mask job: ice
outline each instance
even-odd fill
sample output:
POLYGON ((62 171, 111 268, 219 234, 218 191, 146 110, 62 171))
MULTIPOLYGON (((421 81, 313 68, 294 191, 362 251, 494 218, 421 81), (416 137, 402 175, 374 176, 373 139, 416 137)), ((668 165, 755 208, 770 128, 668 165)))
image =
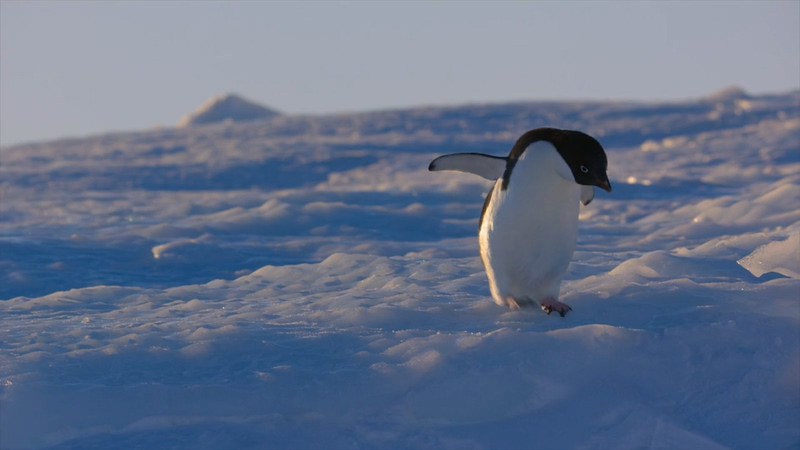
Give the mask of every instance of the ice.
POLYGON ((702 99, 667 103, 605 102, 542 102, 399 110, 323 116, 278 116, 257 120, 107 135, 2 148, 0 171, 0 436, 0 448, 458 448, 794 448, 800 438, 800 93, 750 95, 736 89, 702 99), (574 310, 565 318, 502 308, 491 302, 477 247, 477 218, 490 182, 467 174, 426 172, 429 161, 442 154, 470 151, 504 156, 520 133, 539 125, 579 129, 594 135, 606 146, 614 193, 601 192, 581 213, 579 243, 560 295, 574 310))

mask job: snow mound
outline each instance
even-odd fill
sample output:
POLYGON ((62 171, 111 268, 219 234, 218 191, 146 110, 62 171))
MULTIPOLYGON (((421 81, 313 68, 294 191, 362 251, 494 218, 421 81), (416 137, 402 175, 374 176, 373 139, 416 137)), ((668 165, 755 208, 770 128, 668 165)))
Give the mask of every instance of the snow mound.
POLYGON ((279 112, 255 103, 234 94, 226 94, 212 98, 204 103, 198 110, 183 118, 178 125, 181 127, 217 123, 227 121, 240 122, 270 118, 280 115, 279 112))
POLYGON ((754 252, 738 261, 738 264, 745 268, 757 277, 761 277, 764 273, 773 272, 795 279, 800 279, 800 234, 795 234, 782 241, 772 242, 758 247, 754 252))
POLYGON ((747 99, 751 97, 742 87, 738 86, 730 86, 714 93, 707 97, 708 100, 720 102, 723 101, 730 101, 743 99, 747 99))

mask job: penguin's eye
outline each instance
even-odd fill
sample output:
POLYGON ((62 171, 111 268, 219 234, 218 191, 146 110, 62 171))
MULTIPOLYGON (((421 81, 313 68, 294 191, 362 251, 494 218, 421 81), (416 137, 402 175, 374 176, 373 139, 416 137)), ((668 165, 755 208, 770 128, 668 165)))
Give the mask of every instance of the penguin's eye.
POLYGON ((585 174, 589 172, 589 170, 585 165, 581 165, 580 167, 580 171, 585 174))

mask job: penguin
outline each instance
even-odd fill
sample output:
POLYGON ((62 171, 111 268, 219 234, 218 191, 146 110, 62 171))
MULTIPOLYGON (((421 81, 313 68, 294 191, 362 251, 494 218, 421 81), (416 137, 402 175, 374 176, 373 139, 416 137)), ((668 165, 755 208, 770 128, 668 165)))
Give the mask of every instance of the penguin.
POLYGON ((521 135, 506 158, 478 153, 460 153, 441 156, 430 162, 429 171, 454 170, 473 174, 495 181, 485 199, 479 222, 479 237, 480 255, 488 278, 490 290, 495 303, 516 309, 538 305, 548 315, 555 311, 563 318, 572 308, 558 300, 561 281, 571 260, 577 243, 579 204, 587 205, 594 199, 594 186, 611 193, 612 188, 607 175, 607 158, 604 149, 596 139, 580 131, 551 128, 536 128, 521 135))

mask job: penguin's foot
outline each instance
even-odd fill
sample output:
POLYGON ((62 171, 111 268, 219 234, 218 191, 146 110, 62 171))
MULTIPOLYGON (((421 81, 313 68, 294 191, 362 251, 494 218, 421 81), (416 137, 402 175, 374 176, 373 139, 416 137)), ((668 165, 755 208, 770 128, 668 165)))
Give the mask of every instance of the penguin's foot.
POLYGON ((541 300, 540 305, 542 310, 548 315, 555 311, 563 318, 568 312, 572 310, 570 306, 557 300, 552 298, 541 300))
POLYGON ((506 302, 507 306, 513 310, 517 310, 533 306, 536 304, 534 301, 526 297, 518 298, 512 297, 510 296, 506 298, 506 302))

